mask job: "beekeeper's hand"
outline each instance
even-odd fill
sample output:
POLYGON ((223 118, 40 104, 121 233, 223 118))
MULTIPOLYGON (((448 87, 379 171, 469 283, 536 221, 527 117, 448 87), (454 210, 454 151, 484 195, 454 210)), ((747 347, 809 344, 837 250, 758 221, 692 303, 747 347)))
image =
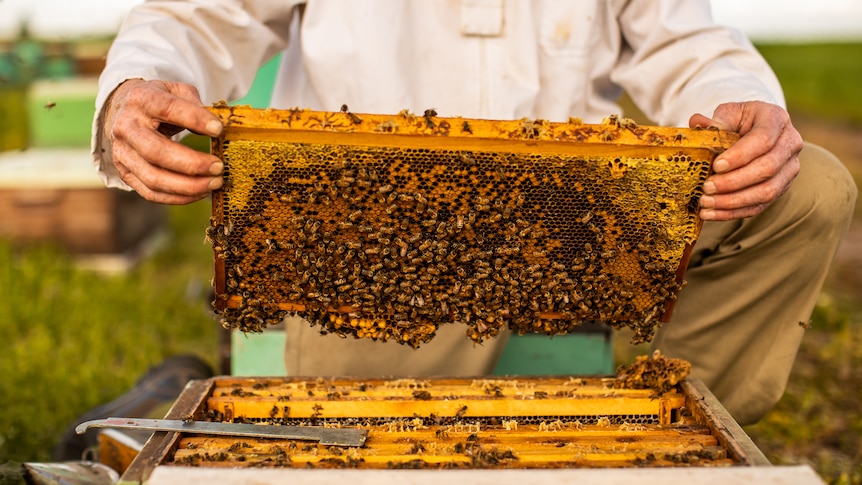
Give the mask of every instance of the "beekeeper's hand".
POLYGON ((743 102, 718 105, 711 119, 698 113, 689 120, 690 127, 715 127, 740 133, 742 137, 728 149, 717 157, 713 164, 713 173, 704 183, 704 194, 700 200, 700 217, 705 220, 728 220, 754 216, 762 212, 775 200, 787 191, 800 169, 798 155, 802 149, 803 143, 801 136, 793 126, 787 112, 780 106, 763 102, 743 102))
POLYGON ((112 94, 103 119, 102 132, 110 142, 112 159, 121 179, 148 201, 170 204, 186 204, 203 198, 222 186, 223 163, 216 157, 193 149, 174 141, 171 137, 184 129, 207 136, 219 136, 223 127, 218 118, 204 108, 197 89, 189 84, 133 79, 124 82, 112 94))

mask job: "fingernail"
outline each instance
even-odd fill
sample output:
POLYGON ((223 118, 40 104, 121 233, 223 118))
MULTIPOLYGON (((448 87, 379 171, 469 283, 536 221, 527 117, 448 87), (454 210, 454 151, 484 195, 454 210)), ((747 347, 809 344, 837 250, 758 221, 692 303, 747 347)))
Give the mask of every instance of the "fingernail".
POLYGON ((220 121, 214 119, 207 122, 205 129, 207 134, 214 137, 219 135, 222 130, 222 125, 220 121))
POLYGON ((216 190, 222 187, 223 183, 222 177, 219 177, 211 179, 208 185, 209 190, 216 190))
POLYGON ((706 220, 713 220, 715 217, 715 212, 712 210, 702 210, 701 209, 700 214, 701 219, 706 220))
POLYGON ((729 163, 724 159, 721 158, 714 161, 713 166, 713 171, 717 173, 723 173, 729 169, 729 163))
POLYGON ((716 192, 716 188, 714 182, 710 181, 706 181, 703 186, 703 190, 705 194, 713 194, 716 192))
POLYGON ((715 201, 713 197, 709 196, 702 196, 700 199, 700 206, 703 208, 713 208, 715 205, 715 201))
POLYGON ((212 175, 221 175, 223 171, 225 165, 221 162, 214 162, 210 167, 208 172, 212 175))

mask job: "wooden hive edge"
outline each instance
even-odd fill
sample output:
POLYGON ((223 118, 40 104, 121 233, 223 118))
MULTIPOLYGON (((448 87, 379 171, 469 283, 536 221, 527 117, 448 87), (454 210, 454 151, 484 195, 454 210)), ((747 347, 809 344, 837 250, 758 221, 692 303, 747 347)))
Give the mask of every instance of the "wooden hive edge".
POLYGON ((356 114, 344 112, 329 112, 295 108, 287 110, 271 109, 257 109, 246 106, 229 106, 221 104, 208 109, 222 121, 225 127, 222 137, 237 133, 247 136, 274 136, 289 138, 288 131, 314 133, 330 137, 340 134, 357 134, 374 135, 382 139, 406 135, 413 137, 412 143, 416 143, 414 135, 437 138, 437 144, 440 138, 507 141, 507 147, 529 146, 532 151, 543 145, 537 142, 566 142, 583 146, 607 146, 608 152, 617 151, 622 147, 705 148, 717 153, 727 149, 740 137, 737 133, 722 130, 638 125, 630 120, 612 114, 600 124, 588 124, 572 117, 566 122, 553 122, 539 119, 499 120, 415 115, 405 111, 397 114, 356 114))

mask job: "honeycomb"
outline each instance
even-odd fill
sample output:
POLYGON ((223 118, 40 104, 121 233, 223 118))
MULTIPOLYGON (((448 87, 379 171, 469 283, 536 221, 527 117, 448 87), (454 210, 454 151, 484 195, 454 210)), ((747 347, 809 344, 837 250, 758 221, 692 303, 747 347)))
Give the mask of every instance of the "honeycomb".
POLYGON ((661 354, 660 350, 656 349, 651 356, 638 356, 635 362, 629 365, 618 368, 616 380, 614 385, 618 388, 641 389, 652 389, 659 393, 663 393, 668 391, 688 376, 691 370, 691 364, 687 360, 676 358, 669 358, 661 354))
POLYGON ((255 378, 216 378, 206 390, 206 396, 186 401, 200 403, 189 419, 204 421, 368 429, 368 439, 363 447, 346 447, 294 440, 197 435, 182 435, 167 456, 167 463, 179 466, 394 469, 409 468, 426 469, 449 468, 533 469, 680 466, 727 466, 744 463, 744 457, 734 456, 693 407, 703 400, 691 402, 683 387, 675 386, 658 395, 650 390, 620 388, 614 378, 580 378, 565 376, 536 378, 444 379, 255 378))
POLYGON ((215 306, 225 327, 257 332, 291 314, 302 316, 323 333, 398 342, 416 347, 431 340, 440 324, 463 324, 468 337, 479 343, 508 327, 518 333, 564 334, 588 320, 633 329, 635 343, 650 340, 659 322, 667 320, 681 286, 687 257, 699 233, 698 200, 713 157, 736 139, 734 133, 641 126, 613 115, 597 126, 571 119, 563 124, 538 120, 496 121, 437 117, 435 112, 376 115, 303 110, 259 110, 221 105, 211 109, 226 125, 221 137, 213 140, 213 150, 225 163, 225 185, 213 196, 213 216, 206 235, 215 250, 215 306))

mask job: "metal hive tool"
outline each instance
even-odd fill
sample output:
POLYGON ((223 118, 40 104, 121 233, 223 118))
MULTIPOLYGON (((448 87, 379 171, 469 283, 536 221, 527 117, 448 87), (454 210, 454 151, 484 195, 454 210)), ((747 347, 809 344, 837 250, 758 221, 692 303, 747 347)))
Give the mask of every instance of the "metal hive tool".
POLYGON ((495 121, 436 117, 436 113, 377 115, 299 110, 259 110, 221 105, 211 109, 226 125, 222 135, 213 141, 213 152, 225 162, 225 186, 214 193, 212 222, 207 234, 215 249, 215 307, 226 327, 257 332, 294 311, 325 332, 419 345, 430 340, 440 324, 462 323, 468 337, 479 343, 508 327, 519 333, 565 334, 586 320, 633 328, 636 342, 650 340, 660 321, 667 321, 681 286, 688 255, 699 234, 698 201, 713 158, 738 138, 730 132, 640 126, 612 115, 596 126, 573 119, 561 124, 539 120, 495 121))

